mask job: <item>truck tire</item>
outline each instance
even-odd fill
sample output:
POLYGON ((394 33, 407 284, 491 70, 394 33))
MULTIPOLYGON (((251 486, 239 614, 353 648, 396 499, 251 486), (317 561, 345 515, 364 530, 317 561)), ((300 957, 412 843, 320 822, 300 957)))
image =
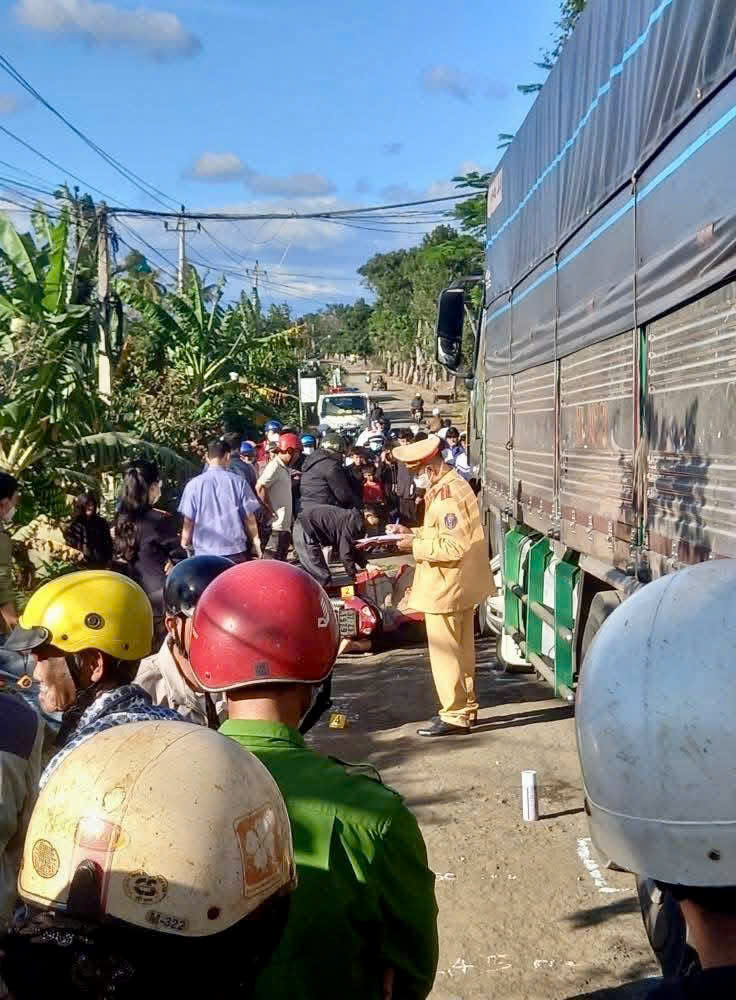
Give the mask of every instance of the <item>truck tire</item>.
POLYGON ((598 592, 592 599, 582 638, 580 661, 581 665, 596 634, 604 622, 610 615, 622 603, 623 597, 616 589, 598 592))

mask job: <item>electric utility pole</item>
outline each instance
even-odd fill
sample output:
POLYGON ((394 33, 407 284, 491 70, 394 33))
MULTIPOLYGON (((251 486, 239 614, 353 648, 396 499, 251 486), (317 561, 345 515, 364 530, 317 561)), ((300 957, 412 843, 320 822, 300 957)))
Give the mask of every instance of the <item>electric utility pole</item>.
POLYGON ((186 224, 185 209, 184 204, 181 207, 181 214, 177 221, 175 226, 169 227, 168 220, 164 223, 166 231, 176 231, 178 234, 178 257, 177 280, 177 290, 179 294, 183 294, 186 268, 186 234, 201 231, 201 223, 197 223, 196 227, 187 228, 186 224))
POLYGON ((111 394, 111 365, 109 353, 110 340, 109 321, 110 317, 109 300, 109 281, 110 277, 109 258, 109 235, 107 221, 107 209, 105 204, 101 203, 97 213, 98 231, 98 348, 97 357, 98 379, 98 391, 103 400, 108 401, 111 394))
POLYGON ((253 282, 252 287, 254 299, 254 304, 258 296, 258 290, 259 278, 267 279, 269 273, 259 267, 259 260, 256 260, 254 268, 246 268, 246 274, 251 277, 253 282))

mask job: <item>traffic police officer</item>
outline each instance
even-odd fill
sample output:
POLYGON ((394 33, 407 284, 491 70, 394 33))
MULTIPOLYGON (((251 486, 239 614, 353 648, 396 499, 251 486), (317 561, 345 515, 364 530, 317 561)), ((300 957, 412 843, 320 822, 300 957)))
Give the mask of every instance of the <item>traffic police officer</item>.
POLYGON ((471 487, 440 457, 444 442, 436 435, 429 435, 427 439, 394 449, 394 458, 406 464, 418 487, 426 489, 424 527, 411 529, 401 525, 389 526, 388 530, 402 536, 398 543, 399 551, 412 552, 417 565, 411 595, 412 608, 424 612, 432 672, 440 703, 439 715, 426 727, 418 730, 419 735, 433 737, 467 733, 476 719, 478 708, 475 692, 474 607, 488 595, 492 587, 489 559, 476 497, 471 487))

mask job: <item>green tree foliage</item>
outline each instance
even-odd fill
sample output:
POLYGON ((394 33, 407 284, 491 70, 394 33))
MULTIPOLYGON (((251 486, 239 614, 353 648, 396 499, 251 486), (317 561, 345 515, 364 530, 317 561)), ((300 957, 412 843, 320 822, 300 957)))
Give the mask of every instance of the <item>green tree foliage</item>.
POLYGON ((460 233, 449 225, 441 225, 425 236, 418 247, 375 255, 358 270, 365 283, 375 294, 376 301, 370 321, 373 354, 394 367, 405 377, 420 383, 426 382, 435 374, 433 334, 437 298, 441 290, 457 278, 478 272, 482 259, 482 246, 472 232, 478 221, 470 213, 465 221, 460 222, 471 231, 460 233))
POLYGON ((137 318, 131 325, 125 369, 119 372, 111 411, 118 422, 153 441, 167 443, 186 455, 197 457, 207 439, 221 432, 223 424, 248 425, 276 408, 286 416, 293 408, 291 400, 296 391, 296 360, 294 345, 298 331, 286 306, 273 306, 264 314, 259 301, 252 302, 243 294, 237 303, 223 307, 224 282, 217 285, 209 303, 199 275, 193 268, 189 273, 185 294, 169 292, 157 299, 150 298, 132 282, 121 283, 121 296, 137 318))

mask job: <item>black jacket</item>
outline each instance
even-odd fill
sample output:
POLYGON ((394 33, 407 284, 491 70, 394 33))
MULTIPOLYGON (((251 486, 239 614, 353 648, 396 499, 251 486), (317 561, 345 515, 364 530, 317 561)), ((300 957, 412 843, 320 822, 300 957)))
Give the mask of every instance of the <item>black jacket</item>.
POLYGON ((73 519, 64 531, 64 538, 69 546, 81 552, 84 558, 84 567, 92 569, 104 569, 109 568, 113 552, 113 544, 109 526, 107 522, 102 516, 96 514, 89 518, 83 516, 73 519))
POLYGON ((367 560, 365 555, 355 548, 355 541, 364 534, 364 520, 361 512, 355 509, 347 510, 328 505, 316 505, 301 514, 299 520, 307 537, 322 547, 331 546, 337 551, 347 574, 353 579, 356 574, 356 564, 362 567, 366 565, 367 560))
POLYGON ((340 455, 324 449, 318 449, 305 459, 301 472, 300 492, 301 496, 301 510, 306 511, 315 506, 325 504, 348 509, 358 506, 359 503, 340 455))
POLYGON ((180 545, 177 518, 157 509, 149 509, 137 523, 137 550, 134 559, 127 564, 130 576, 139 583, 149 598, 155 619, 164 615, 163 593, 166 579, 165 565, 171 560, 183 558, 187 555, 180 545))
POLYGON ((246 480, 254 492, 257 479, 257 472, 255 466, 248 463, 238 455, 232 455, 229 468, 230 472, 246 480))

